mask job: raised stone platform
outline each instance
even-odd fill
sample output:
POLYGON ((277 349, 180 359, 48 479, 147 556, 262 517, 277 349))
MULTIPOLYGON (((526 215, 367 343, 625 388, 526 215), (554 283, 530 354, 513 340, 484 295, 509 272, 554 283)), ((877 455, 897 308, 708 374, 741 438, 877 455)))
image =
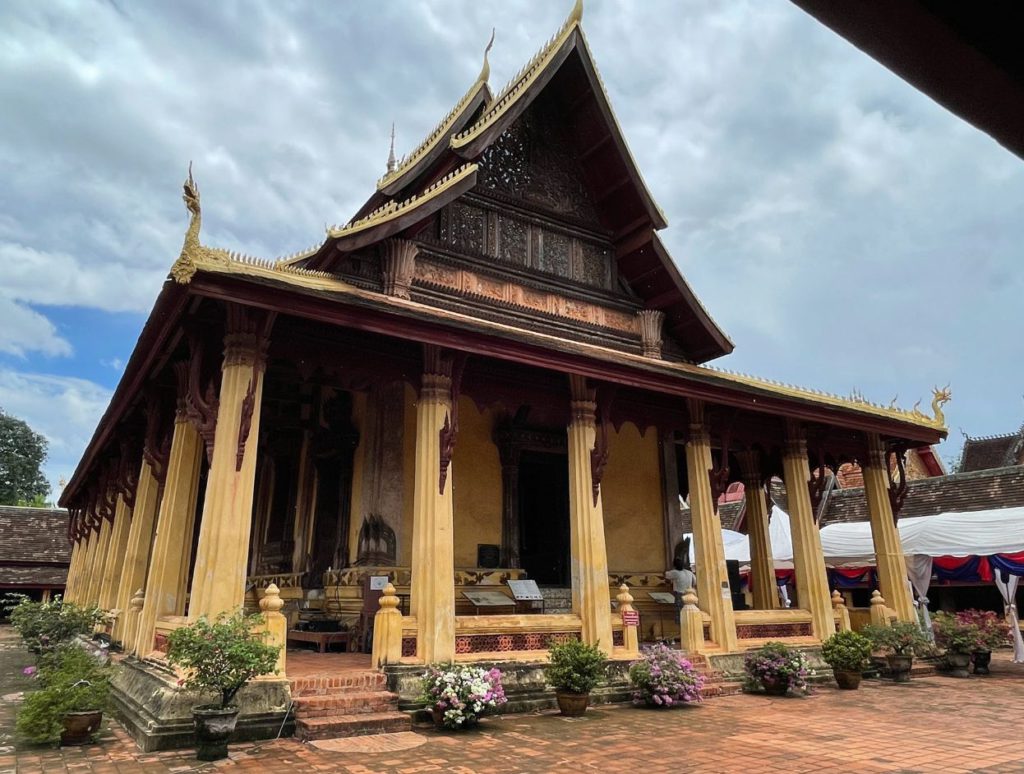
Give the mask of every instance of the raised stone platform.
MULTIPOLYGON (((182 691, 177 685, 177 678, 173 671, 158 663, 129 657, 121 660, 121 668, 115 671, 111 693, 118 717, 127 731, 144 752, 194 746, 192 707, 210 700, 182 691)), ((260 679, 252 682, 241 690, 236 697, 241 712, 232 741, 247 741, 292 735, 295 724, 287 717, 291 703, 290 689, 287 679, 260 679)))

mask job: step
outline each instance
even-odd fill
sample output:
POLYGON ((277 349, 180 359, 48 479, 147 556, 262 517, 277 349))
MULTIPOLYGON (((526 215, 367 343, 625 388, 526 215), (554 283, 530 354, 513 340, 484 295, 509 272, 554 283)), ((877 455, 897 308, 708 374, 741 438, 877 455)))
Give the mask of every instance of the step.
POLYGON ((292 696, 297 697, 311 696, 342 693, 356 691, 378 691, 386 688, 387 676, 382 673, 371 671, 348 672, 341 675, 331 676, 300 677, 290 680, 292 696))
POLYGON ((296 718, 305 718, 377 713, 392 711, 398 698, 398 694, 382 691, 358 692, 299 697, 295 699, 294 714, 296 718))
POLYGON ((390 733, 410 731, 412 727, 411 718, 408 714, 394 711, 392 712, 366 713, 341 716, 302 718, 296 719, 295 730, 296 737, 303 741, 390 733))

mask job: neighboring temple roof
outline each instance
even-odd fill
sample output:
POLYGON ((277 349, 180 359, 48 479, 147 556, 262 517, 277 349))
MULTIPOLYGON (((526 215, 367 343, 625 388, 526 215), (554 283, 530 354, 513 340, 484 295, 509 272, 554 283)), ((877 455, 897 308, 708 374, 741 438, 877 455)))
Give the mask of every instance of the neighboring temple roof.
MULTIPOLYGON (((932 515, 953 511, 974 511, 1024 506, 1024 465, 908 481, 906 499, 899 514, 900 518, 932 515)), ((867 521, 868 517, 865 492, 860 488, 834 490, 830 496, 828 506, 822 518, 822 526, 838 522, 867 521)))
POLYGON ((1005 435, 974 438, 967 437, 964 443, 960 464, 960 472, 969 472, 1002 467, 1016 464, 1016 455, 1024 441, 1024 430, 1019 432, 1005 435))
POLYGON ((67 569, 70 562, 70 546, 67 539, 68 515, 66 510, 5 506, 0 506, 0 587, 51 587, 63 585, 66 581, 67 569))
POLYGON ((1024 157, 1024 58, 1021 45, 1019 4, 1010 2, 978 3, 925 0, 886 0, 882 2, 837 2, 833 0, 793 0, 794 3, 874 58, 946 108, 987 133, 1016 155, 1024 157))

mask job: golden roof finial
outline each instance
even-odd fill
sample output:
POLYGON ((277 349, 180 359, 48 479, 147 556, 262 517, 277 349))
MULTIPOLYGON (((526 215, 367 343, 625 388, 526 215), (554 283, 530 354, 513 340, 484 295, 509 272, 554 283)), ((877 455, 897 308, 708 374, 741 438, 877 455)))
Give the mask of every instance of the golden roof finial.
POLYGON ((394 151, 395 129, 395 125, 393 121, 391 129, 391 137, 389 155, 387 161, 387 172, 392 173, 396 168, 396 160, 394 151))
POLYGON ((488 81, 490 73, 490 69, 488 57, 489 52, 493 46, 495 38, 495 28, 492 28, 492 34, 489 41, 485 49, 482 68, 480 73, 477 79, 477 83, 485 83, 488 81))

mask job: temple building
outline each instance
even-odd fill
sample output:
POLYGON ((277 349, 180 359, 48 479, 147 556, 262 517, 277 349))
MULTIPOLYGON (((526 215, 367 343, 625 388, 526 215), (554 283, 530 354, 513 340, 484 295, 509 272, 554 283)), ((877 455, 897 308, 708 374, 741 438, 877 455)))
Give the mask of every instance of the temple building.
POLYGON ((123 643, 136 683, 170 685, 160 665, 168 632, 192 619, 256 606, 269 588, 293 628, 310 609, 343 626, 373 653, 373 666, 392 673, 439 661, 542 663, 551 637, 595 642, 614 662, 636 657, 638 632, 630 608, 645 616, 660 614, 652 593, 670 591, 663 578, 681 542, 680 495, 690 504, 698 586, 679 630, 685 648, 712 656, 738 653, 769 638, 813 646, 844 623, 829 590, 814 513, 824 470, 855 462, 863 472, 865 509, 873 526, 881 593, 894 616, 910 621, 914 614, 894 519, 906 490, 905 452, 943 440, 945 391, 935 391, 932 415, 772 382, 708 365, 734 349, 658 237, 668 222, 646 186, 617 122, 584 35, 579 2, 563 25, 503 90, 492 92, 486 55, 480 75, 422 143, 402 159, 392 159, 361 210, 308 251, 275 260, 255 259, 202 243, 200 193, 190 170, 183 193, 191 218, 183 243, 107 410, 60 502, 72 512, 69 598, 118 611, 111 635, 123 643), (755 610, 733 611, 717 511, 719 496, 736 480, 745 483, 755 610), (775 476, 786 483, 795 554, 795 606, 778 609, 771 566, 765 486, 775 476), (507 580, 535 579, 545 603, 487 610, 474 590, 509 594, 507 580), (388 580, 371 637, 379 589, 370 580, 388 580))

